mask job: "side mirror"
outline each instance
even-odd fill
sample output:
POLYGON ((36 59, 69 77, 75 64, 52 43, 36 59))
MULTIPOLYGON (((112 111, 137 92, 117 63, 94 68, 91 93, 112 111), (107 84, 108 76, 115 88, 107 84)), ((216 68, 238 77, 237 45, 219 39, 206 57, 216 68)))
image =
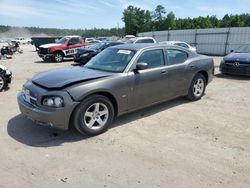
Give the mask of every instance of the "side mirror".
POLYGON ((143 70, 148 69, 148 64, 143 62, 139 62, 141 63, 137 63, 136 68, 136 70, 143 70))
POLYGON ((230 51, 231 53, 235 51, 233 50, 230 51))

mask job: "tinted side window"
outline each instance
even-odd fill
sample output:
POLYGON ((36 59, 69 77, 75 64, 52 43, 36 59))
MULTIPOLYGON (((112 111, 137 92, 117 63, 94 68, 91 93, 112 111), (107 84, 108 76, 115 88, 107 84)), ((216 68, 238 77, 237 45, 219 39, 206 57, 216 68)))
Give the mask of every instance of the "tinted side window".
POLYGON ((73 45, 81 43, 79 38, 72 38, 69 42, 70 45, 73 45))
POLYGON ((170 49, 168 50, 166 50, 168 58, 168 64, 171 65, 183 63, 188 59, 188 53, 185 52, 180 50, 170 49))
POLYGON ((140 40, 139 40, 135 43, 153 43, 155 42, 151 39, 142 39, 140 40))
POLYGON ((174 45, 180 46, 186 48, 188 48, 188 46, 184 43, 177 43, 174 45))
POLYGON ((143 40, 139 40, 137 41, 135 42, 137 43, 143 43, 143 40))
POLYGON ((124 43, 109 43, 107 46, 109 47, 119 45, 120 45, 124 43))
POLYGON ((149 68, 153 68, 157 67, 164 66, 165 62, 164 64, 164 59, 163 50, 150 50, 152 51, 147 51, 142 53, 137 62, 139 63, 144 62, 142 63, 147 63, 149 68))

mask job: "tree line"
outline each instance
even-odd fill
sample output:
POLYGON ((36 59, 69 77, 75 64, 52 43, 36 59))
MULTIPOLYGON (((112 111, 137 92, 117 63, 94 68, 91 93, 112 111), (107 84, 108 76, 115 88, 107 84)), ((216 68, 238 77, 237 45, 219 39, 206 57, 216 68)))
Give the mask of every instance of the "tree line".
POLYGON ((245 27, 250 26, 250 14, 243 14, 237 15, 227 14, 221 19, 219 19, 215 16, 208 16, 204 17, 200 16, 195 18, 176 18, 175 14, 171 11, 172 12, 167 13, 164 6, 160 5, 157 6, 154 11, 145 10, 138 7, 135 7, 131 5, 124 10, 122 19, 125 24, 125 34, 132 34, 136 35, 137 33, 144 32, 152 31, 171 30, 195 29, 212 28, 235 27, 245 27))
POLYGON ((53 36, 74 35, 78 35, 86 37, 111 36, 118 36, 122 37, 126 34, 131 34, 135 35, 140 32, 142 32, 168 30, 196 29, 209 28, 236 27, 243 27, 250 26, 250 14, 230 15, 226 14, 222 19, 219 19, 215 16, 208 16, 204 17, 200 16, 196 18, 176 18, 175 14, 172 11, 167 13, 164 6, 160 5, 157 6, 154 11, 145 10, 135 6, 130 5, 123 11, 123 15, 122 19, 125 24, 125 28, 97 29, 99 28, 88 29, 63 29, 51 28, 29 27, 16 27, 0 25, 0 38, 8 38, 20 36, 26 37, 35 36, 53 36))
POLYGON ((113 36, 124 36, 124 28, 120 28, 102 29, 95 28, 91 29, 64 29, 50 28, 30 27, 17 27, 0 25, 0 38, 4 38, 21 37, 42 36, 54 36, 75 35, 79 35, 85 37, 91 37, 108 36, 106 37, 113 36))

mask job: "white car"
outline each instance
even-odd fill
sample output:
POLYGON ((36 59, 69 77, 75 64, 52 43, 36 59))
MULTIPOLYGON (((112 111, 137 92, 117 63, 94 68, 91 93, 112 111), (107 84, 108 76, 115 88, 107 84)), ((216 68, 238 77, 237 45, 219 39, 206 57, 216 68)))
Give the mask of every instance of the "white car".
POLYGON ((163 42, 158 42, 162 44, 173 45, 179 46, 189 49, 191 51, 196 52, 197 48, 196 50, 196 47, 192 46, 189 44, 185 42, 179 41, 161 41, 163 42))
POLYGON ((11 82, 12 78, 12 72, 8 70, 5 66, 1 65, 0 66, 0 92, 3 90, 5 90, 11 82))
POLYGON ((21 44, 31 44, 32 40, 27 38, 28 39, 26 39, 22 37, 18 37, 13 40, 10 41, 16 43, 21 44))
POLYGON ((135 43, 133 44, 138 43, 157 43, 157 41, 152 37, 137 37, 133 38, 127 41, 126 43, 135 43))

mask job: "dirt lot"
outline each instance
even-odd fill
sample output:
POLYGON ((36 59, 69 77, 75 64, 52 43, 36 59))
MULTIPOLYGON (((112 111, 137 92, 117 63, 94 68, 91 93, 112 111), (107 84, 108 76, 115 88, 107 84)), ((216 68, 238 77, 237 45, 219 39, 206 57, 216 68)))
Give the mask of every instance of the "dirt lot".
MULTIPOLYGON (((165 187, 250 187, 250 78, 240 77, 222 76, 217 73, 213 81, 207 88, 206 94, 200 101, 192 103, 184 99, 178 99, 131 114, 119 118, 107 133, 91 138, 83 137, 73 130, 66 132, 61 132, 37 125, 20 115, 16 99, 17 95, 26 79, 30 78, 36 73, 53 68, 71 66, 72 60, 59 64, 51 63, 43 63, 34 51, 33 46, 23 46, 24 54, 16 54, 12 60, 0 60, 0 63, 10 68, 14 74, 13 83, 8 91, 0 93, 0 149, 0 187, 42 187, 165 187)), ((221 58, 217 57, 215 59, 217 66, 221 58)))

